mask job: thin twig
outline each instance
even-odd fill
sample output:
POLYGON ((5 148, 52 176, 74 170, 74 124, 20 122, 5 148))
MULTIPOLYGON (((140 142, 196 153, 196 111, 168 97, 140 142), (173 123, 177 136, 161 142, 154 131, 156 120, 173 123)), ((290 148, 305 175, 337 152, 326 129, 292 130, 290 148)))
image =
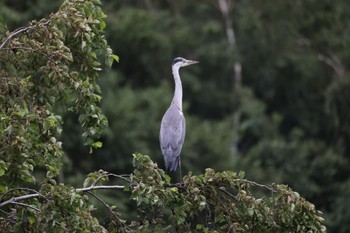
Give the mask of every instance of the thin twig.
POLYGON ((30 208, 38 212, 40 212, 40 209, 37 208, 31 205, 19 202, 12 202, 11 204, 23 206, 30 208))
POLYGON ((109 173, 108 176, 112 176, 118 178, 119 178, 128 182, 131 182, 130 179, 129 179, 125 177, 130 177, 130 175, 118 175, 113 173, 109 173))
POLYGON ((118 175, 113 173, 109 173, 105 175, 103 175, 99 177, 94 181, 90 187, 96 186, 97 182, 103 178, 106 177, 110 177, 110 176, 114 177, 119 178, 128 182, 132 182, 128 179, 124 177, 127 175, 118 175))
POLYGON ((104 205, 117 220, 119 222, 125 226, 127 228, 129 229, 127 230, 131 230, 117 215, 105 201, 92 192, 91 191, 87 191, 89 194, 93 196, 104 205))
POLYGON ((237 197, 227 191, 223 188, 219 188, 219 190, 223 192, 234 199, 238 200, 237 199, 237 197))
POLYGON ((265 188, 271 191, 276 193, 277 191, 271 187, 270 186, 257 183, 256 182, 245 179, 238 179, 236 180, 246 182, 255 186, 262 187, 260 188, 265 188))
POLYGON ((96 186, 97 182, 103 178, 108 177, 108 175, 101 175, 103 176, 99 176, 92 184, 91 187, 94 186, 96 186))
POLYGON ((10 213, 5 211, 1 209, 0 210, 0 211, 6 215, 9 215, 10 213))

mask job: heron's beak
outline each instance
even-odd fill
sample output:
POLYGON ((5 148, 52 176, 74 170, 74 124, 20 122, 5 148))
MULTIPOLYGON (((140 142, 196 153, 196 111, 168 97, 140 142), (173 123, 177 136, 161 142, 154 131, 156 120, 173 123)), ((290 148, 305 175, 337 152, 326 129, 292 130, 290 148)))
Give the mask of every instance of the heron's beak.
POLYGON ((191 60, 186 60, 186 65, 190 65, 199 63, 199 61, 191 60))

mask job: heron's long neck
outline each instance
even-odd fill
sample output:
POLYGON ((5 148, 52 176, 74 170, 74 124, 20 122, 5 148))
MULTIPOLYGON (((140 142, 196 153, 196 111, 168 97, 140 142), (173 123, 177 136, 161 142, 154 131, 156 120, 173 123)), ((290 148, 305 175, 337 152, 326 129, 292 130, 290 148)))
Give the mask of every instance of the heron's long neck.
POLYGON ((173 100, 172 99, 172 104, 175 104, 182 112, 182 100, 183 94, 182 85, 179 73, 179 67, 175 66, 173 66, 172 69, 172 71, 175 83, 175 88, 173 100))

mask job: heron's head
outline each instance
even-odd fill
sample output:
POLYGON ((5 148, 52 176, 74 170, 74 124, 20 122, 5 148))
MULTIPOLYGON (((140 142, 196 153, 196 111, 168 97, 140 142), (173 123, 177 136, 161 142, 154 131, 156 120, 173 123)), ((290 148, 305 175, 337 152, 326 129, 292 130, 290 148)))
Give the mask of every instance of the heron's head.
POLYGON ((174 59, 172 65, 173 67, 176 66, 180 68, 180 67, 184 67, 190 65, 200 63, 197 61, 191 60, 187 60, 187 59, 180 57, 178 57, 174 59))

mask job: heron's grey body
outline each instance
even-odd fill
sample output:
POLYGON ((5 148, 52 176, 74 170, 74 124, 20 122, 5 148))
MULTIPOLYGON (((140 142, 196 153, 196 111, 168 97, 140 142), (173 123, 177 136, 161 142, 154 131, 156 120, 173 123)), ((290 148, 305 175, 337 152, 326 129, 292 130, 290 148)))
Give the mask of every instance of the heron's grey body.
POLYGON ((185 118, 182 111, 182 85, 180 77, 179 72, 180 67, 186 66, 192 64, 198 63, 198 62, 181 58, 175 58, 173 62, 172 69, 173 77, 174 75, 175 87, 174 96, 170 106, 165 113, 163 117, 161 122, 160 133, 160 144, 165 163, 165 166, 168 171, 175 171, 180 163, 180 155, 184 142, 186 129, 185 118))
POLYGON ((184 143, 186 127, 185 123, 185 119, 183 114, 179 107, 172 103, 164 115, 161 123, 160 138, 161 150, 164 157, 165 165, 166 169, 170 171, 176 171, 179 163, 179 157, 184 143))

